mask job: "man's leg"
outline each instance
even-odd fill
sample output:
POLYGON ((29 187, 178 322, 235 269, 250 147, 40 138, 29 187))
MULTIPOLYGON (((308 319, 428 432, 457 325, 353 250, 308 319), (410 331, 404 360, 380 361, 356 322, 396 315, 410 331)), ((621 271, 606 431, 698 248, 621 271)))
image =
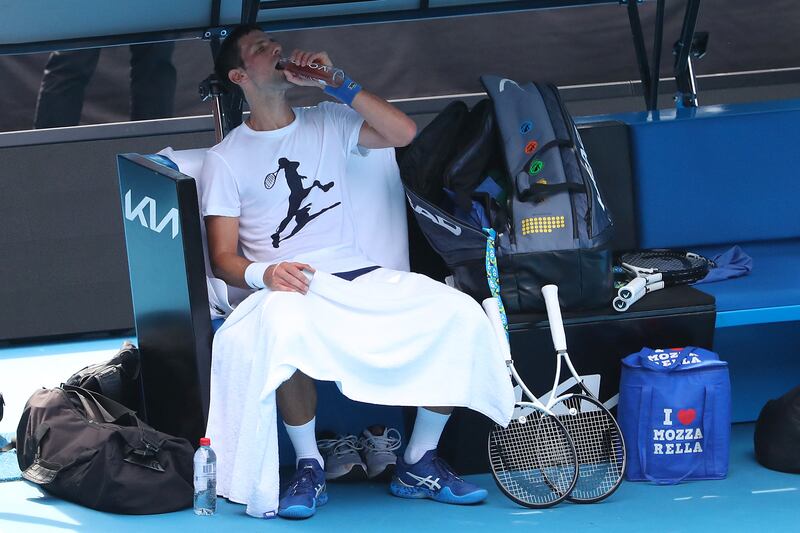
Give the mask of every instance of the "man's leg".
POLYGON ((406 449, 404 455, 404 459, 407 464, 413 464, 418 462, 426 452, 437 449, 440 438, 446 424, 453 409, 452 407, 427 407, 425 408, 418 408, 414 427, 406 449))
POLYGON ((100 49, 86 49, 71 51, 55 52, 51 54, 45 67, 37 101, 34 120, 34 128, 46 128, 79 125, 85 90, 96 68, 99 59, 100 49))
POLYGON ((298 370, 294 375, 277 389, 277 404, 297 457, 297 469, 287 485, 280 498, 278 514, 286 518, 307 518, 313 515, 317 507, 327 503, 327 497, 323 460, 316 445, 315 424, 315 412, 317 399, 316 386, 313 380, 298 370))
POLYGON ((172 62, 172 56, 175 46, 174 42, 164 42, 134 45, 130 46, 131 57, 130 62, 130 95, 131 99, 130 112, 131 121, 173 117, 174 111, 174 105, 177 77, 175 68, 172 62))
POLYGON ((487 491, 458 477, 444 461, 438 458, 436 450, 439 439, 452 411, 451 407, 433 407, 425 408, 419 407, 413 431, 403 458, 398 459, 395 476, 390 485, 390 492, 396 496, 415 499, 428 498, 444 503, 459 504, 473 504, 483 501, 487 496, 487 491))
POLYGON ((323 460, 317 448, 315 430, 315 414, 317 399, 316 383, 310 378, 298 370, 294 375, 277 389, 277 405, 296 453, 297 461, 301 459, 316 459, 323 466, 323 460))

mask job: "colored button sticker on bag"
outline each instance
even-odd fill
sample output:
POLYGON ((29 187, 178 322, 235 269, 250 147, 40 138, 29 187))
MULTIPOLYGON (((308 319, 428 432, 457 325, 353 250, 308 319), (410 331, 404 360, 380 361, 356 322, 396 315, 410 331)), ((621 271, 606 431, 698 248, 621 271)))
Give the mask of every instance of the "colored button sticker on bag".
POLYGON ((524 150, 526 154, 530 154, 534 152, 537 148, 538 146, 538 142, 534 140, 527 143, 524 150))
POLYGON ((533 128, 533 123, 530 121, 526 121, 521 124, 520 129, 520 133, 524 135, 530 132, 533 128))
POLYGON ((544 166, 544 162, 540 160, 536 159, 534 159, 531 163, 531 164, 528 171, 530 175, 535 175, 541 172, 544 166))

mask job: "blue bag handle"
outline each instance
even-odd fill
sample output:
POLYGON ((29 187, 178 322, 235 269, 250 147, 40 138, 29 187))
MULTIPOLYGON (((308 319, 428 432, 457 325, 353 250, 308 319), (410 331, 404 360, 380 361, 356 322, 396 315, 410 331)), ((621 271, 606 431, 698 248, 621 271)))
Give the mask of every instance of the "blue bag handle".
POLYGON ((648 356, 656 353, 656 351, 648 348, 643 349, 638 355, 642 368, 652 371, 664 373, 668 373, 681 368, 683 360, 687 358, 690 354, 694 354, 696 357, 705 356, 700 362, 706 364, 725 364, 720 362, 714 353, 694 346, 687 346, 678 351, 678 356, 672 362, 670 366, 665 366, 658 362, 649 361, 648 356))
MULTIPOLYGON (((647 472, 647 459, 649 436, 650 428, 646 427, 645 418, 649 421, 652 407, 652 386, 646 384, 642 389, 642 394, 640 404, 640 413, 648 413, 647 417, 640 415, 638 431, 638 447, 640 466, 642 473, 649 481, 661 485, 667 485, 678 484, 692 474, 702 462, 698 459, 689 471, 677 478, 661 479, 656 479, 647 472)), ((704 385, 703 427, 704 443, 703 461, 707 461, 710 456, 713 464, 713 447, 707 444, 713 440, 710 428, 714 426, 710 422, 713 410, 713 395, 709 394, 709 385, 704 385)))

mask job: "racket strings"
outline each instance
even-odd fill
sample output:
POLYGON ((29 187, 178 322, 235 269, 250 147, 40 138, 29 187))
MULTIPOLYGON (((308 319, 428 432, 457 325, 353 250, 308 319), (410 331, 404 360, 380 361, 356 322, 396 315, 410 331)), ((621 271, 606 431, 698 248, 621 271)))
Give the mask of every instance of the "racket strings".
POLYGON ((523 503, 545 505, 558 501, 568 493, 574 482, 577 468, 573 449, 563 428, 551 416, 542 416, 537 413, 527 418, 524 424, 515 419, 505 429, 497 425, 490 436, 490 463, 497 480, 512 497, 523 503))
POLYGON ((274 185, 276 181, 278 173, 280 169, 269 173, 265 176, 264 183, 264 187, 267 189, 271 189, 274 185))
POLYGON ((664 252, 636 252, 623 255, 620 260, 624 265, 628 265, 636 271, 640 271, 656 273, 661 273, 664 280, 672 284, 690 283, 698 280, 706 275, 711 265, 708 259, 696 254, 681 253, 666 251, 664 252))
POLYGON ((571 495, 572 499, 587 500, 598 498, 614 490, 619 483, 624 469, 624 444, 617 425, 608 411, 598 407, 583 397, 574 396, 562 401, 569 412, 558 417, 564 425, 573 441, 577 454, 579 467, 578 482, 571 495))

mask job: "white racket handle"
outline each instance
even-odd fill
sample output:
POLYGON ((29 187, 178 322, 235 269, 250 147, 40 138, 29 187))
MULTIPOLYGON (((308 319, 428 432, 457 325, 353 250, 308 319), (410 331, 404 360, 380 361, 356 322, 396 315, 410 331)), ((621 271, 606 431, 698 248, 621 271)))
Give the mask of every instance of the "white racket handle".
POLYGON ((644 287, 647 283, 646 278, 642 277, 636 277, 618 290, 618 296, 625 300, 629 299, 637 290, 644 287))
POLYGON ((618 296, 625 300, 629 300, 633 294, 637 293, 643 287, 662 281, 663 275, 661 272, 653 274, 640 274, 624 286, 618 290, 618 296))
POLYGON ((566 340, 558 297, 558 287, 552 284, 544 286, 541 290, 544 297, 553 344, 557 352, 566 351, 567 347, 566 340))
POLYGON ((619 296, 613 300, 612 307, 619 312, 624 312, 632 305, 648 293, 656 291, 664 288, 666 284, 662 281, 657 281, 659 282, 652 283, 641 288, 636 292, 632 294, 630 298, 623 298, 619 296))
POLYGON ((510 347, 508 337, 505 329, 503 326, 498 303, 495 297, 490 297, 482 300, 482 306, 492 325, 493 330, 502 353, 505 358, 506 362, 510 362, 511 358, 510 347))

